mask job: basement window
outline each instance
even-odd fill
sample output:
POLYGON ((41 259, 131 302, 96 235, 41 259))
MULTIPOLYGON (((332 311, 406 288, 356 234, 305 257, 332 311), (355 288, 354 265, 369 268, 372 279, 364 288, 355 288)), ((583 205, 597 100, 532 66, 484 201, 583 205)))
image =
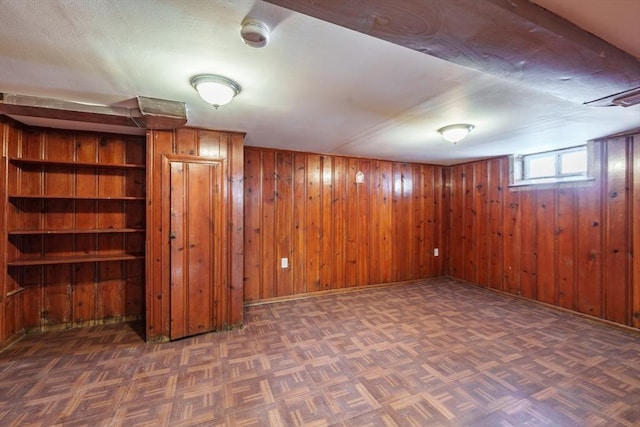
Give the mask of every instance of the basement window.
POLYGON ((591 144, 558 150, 522 155, 515 155, 510 157, 510 186, 530 185, 567 182, 584 181, 592 179, 593 159, 591 144))

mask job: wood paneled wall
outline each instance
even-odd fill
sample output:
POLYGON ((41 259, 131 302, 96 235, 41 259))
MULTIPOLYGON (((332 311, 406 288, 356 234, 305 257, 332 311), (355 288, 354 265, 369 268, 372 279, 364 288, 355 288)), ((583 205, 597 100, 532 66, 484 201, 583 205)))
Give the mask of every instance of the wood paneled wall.
POLYGON ((224 252, 216 255, 221 258, 217 261, 224 269, 224 282, 219 284, 222 287, 214 292, 221 297, 216 303, 222 306, 218 311, 221 315, 219 327, 238 326, 242 323, 243 300, 242 289, 243 255, 242 241, 243 237, 243 134, 188 128, 183 128, 172 131, 147 131, 147 225, 147 261, 146 312, 146 330, 147 340, 154 341, 168 340, 170 336, 170 293, 169 198, 170 192, 167 179, 162 173, 167 156, 189 156, 222 160, 223 196, 226 205, 222 207, 226 227, 217 238, 221 239, 224 252))
MULTIPOLYGON (((536 187, 508 188, 508 159, 501 158, 453 166, 448 170, 449 204, 447 271, 452 276, 478 284, 626 325, 634 324, 633 313, 640 311, 640 271, 638 256, 634 260, 633 253, 640 253, 639 221, 640 215, 638 174, 640 159, 639 136, 614 138, 595 143, 596 163, 595 180, 587 183, 558 185, 550 188, 536 187)), ((636 317, 635 326, 640 326, 636 317)))
POLYGON ((636 328, 640 328, 640 135, 636 134, 629 143, 633 160, 632 181, 631 185, 632 203, 632 255, 632 269, 631 273, 632 283, 632 300, 633 324, 636 328))
POLYGON ((145 140, 141 137, 28 128, 8 122, 1 123, 3 140, 2 172, 0 196, 3 204, 2 229, 2 283, 0 300, 2 304, 0 342, 26 331, 89 325, 102 322, 139 319, 143 311, 144 265, 144 182, 145 140))
MULTIPOLYGON (((448 274, 477 284, 627 325, 640 326, 640 257, 633 257, 640 252, 640 135, 614 138, 595 143, 597 162, 595 181, 580 184, 512 189, 508 187, 508 159, 502 158, 446 167, 313 154, 242 146, 243 134, 184 128, 176 131, 150 131, 147 136, 147 219, 146 312, 147 338, 154 341, 169 337, 169 285, 166 219, 161 216, 165 193, 160 172, 163 157, 169 154, 223 159, 225 167, 228 235, 225 245, 229 309, 224 313, 230 326, 242 322, 242 302, 298 295, 319 291, 396 282, 448 274), (364 184, 354 183, 357 171, 364 172, 364 184), (289 268, 280 268, 281 258, 289 258, 289 268), (441 256, 432 256, 437 246, 441 256)), ((145 275, 140 261, 20 267, 17 272, 0 277, 0 344, 22 331, 55 324, 70 325, 106 318, 139 316, 144 306, 142 288, 145 275)), ((32 184, 12 178, 10 158, 30 153, 37 157, 84 160, 144 163, 144 139, 136 150, 127 137, 111 136, 109 140, 91 133, 30 130, 6 119, 0 121, 2 160, 0 164, 0 199, 6 208, 0 215, 2 270, 8 272, 7 259, 17 245, 7 235, 8 228, 40 227, 48 223, 57 228, 116 224, 135 227, 141 221, 104 207, 92 213, 84 208, 66 214, 43 216, 29 207, 29 202, 9 202, 8 192, 37 191, 42 184, 62 186, 73 193, 103 188, 99 177, 69 178, 67 172, 46 179, 41 171, 34 174, 32 184)), ((115 186, 125 193, 145 194, 135 186, 136 172, 128 172, 129 178, 115 186)), ((68 237, 38 248, 33 251, 64 250, 68 237)), ((128 247, 137 247, 134 236, 128 247)), ((108 251, 108 241, 100 244, 108 251)), ((97 206, 104 202, 89 201, 97 206)))
POLYGON ((0 116, 0 144, 1 149, 0 168, 0 252, 0 268, 2 269, 0 275, 0 349, 11 339, 17 337, 22 328, 22 323, 19 314, 22 303, 22 293, 10 293, 5 275, 7 270, 6 263, 6 243, 7 238, 6 227, 6 211, 5 207, 8 201, 7 196, 6 170, 8 165, 7 150, 10 141, 17 141, 21 136, 21 132, 17 126, 7 118, 0 116))
POLYGON ((442 233, 443 167, 246 147, 245 152, 245 233, 244 237, 245 259, 244 297, 247 302, 352 287, 403 281, 436 276, 444 274, 442 257, 433 257, 434 247, 444 251, 442 233), (356 184, 355 177, 358 170, 364 173, 364 183, 356 184), (281 268, 281 258, 288 258, 289 268, 281 268))

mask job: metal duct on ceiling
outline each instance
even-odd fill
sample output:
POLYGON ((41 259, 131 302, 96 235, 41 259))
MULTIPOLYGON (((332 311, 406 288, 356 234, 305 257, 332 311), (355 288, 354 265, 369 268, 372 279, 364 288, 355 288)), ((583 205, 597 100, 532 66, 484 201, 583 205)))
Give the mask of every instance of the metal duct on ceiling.
POLYGON ((69 101, 15 94, 0 93, 0 114, 62 120, 120 126, 125 126, 157 130, 178 128, 184 126, 187 121, 186 107, 184 102, 173 101, 137 96, 137 108, 96 105, 69 101))

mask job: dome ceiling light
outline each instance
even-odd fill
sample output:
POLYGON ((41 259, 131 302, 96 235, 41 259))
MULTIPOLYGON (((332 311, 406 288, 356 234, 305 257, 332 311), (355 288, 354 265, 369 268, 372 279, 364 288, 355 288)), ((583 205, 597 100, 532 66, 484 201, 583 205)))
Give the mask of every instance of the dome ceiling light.
POLYGON ((473 130, 475 126, 470 124, 453 124, 441 128, 437 130, 442 136, 445 140, 454 144, 462 140, 473 130))
POLYGON ((241 92, 241 88, 238 83, 228 78, 219 75, 209 74, 203 74, 201 75, 196 75, 189 80, 191 84, 203 100, 217 109, 219 107, 227 104, 237 95, 241 92))

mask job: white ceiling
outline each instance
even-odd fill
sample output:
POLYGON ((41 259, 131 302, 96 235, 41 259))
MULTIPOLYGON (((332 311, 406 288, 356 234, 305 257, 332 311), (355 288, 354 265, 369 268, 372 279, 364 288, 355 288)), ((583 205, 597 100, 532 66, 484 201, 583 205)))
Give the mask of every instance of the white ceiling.
MULTIPOLYGON (((104 105, 130 105, 135 95, 187 102, 189 126, 246 132, 247 145, 408 161, 448 164, 505 154, 533 152, 582 144, 588 140, 640 127, 640 106, 600 108, 583 106, 525 86, 475 71, 260 1, 248 0, 183 1, 167 0, 110 0, 68 0, 62 1, 0 0, 0 92, 19 94, 104 105), (191 76, 202 73, 222 74, 240 83, 242 91, 230 104, 217 110, 201 101, 188 82, 191 76), (271 27, 271 42, 259 50, 244 45, 239 35, 240 24, 247 15, 261 19, 271 27), (474 124, 476 128, 468 138, 455 146, 443 141, 436 131, 441 126, 461 122, 474 124)), ((640 0, 538 0, 534 1, 640 58, 640 0)), ((132 128, 103 127, 16 117, 27 124, 132 132, 132 128)))

